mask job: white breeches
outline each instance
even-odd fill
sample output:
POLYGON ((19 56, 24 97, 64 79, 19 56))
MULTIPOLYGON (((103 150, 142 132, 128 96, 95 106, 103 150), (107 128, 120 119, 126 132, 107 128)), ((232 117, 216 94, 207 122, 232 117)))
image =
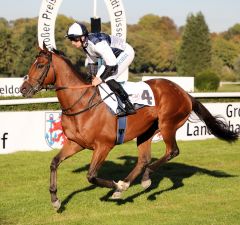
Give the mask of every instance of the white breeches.
POLYGON ((135 54, 134 49, 128 44, 126 44, 126 48, 125 49, 117 58, 117 60, 118 70, 116 74, 106 79, 106 81, 108 81, 112 79, 114 79, 120 82, 124 80, 123 78, 121 81, 121 74, 122 74, 127 70, 128 70, 129 65, 131 64, 134 58, 135 54))

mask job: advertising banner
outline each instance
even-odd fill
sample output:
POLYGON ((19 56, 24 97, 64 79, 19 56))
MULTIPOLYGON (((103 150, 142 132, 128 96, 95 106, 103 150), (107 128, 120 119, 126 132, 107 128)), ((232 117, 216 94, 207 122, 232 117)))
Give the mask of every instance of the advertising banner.
MULTIPOLYGON (((40 111, 36 112, 0 112, 0 154, 4 154, 19 151, 48 151, 56 148, 60 148, 66 142, 66 138, 62 131, 61 122, 61 111, 55 111, 51 112, 47 111, 40 111)), ((240 103, 208 103, 203 105, 205 105, 213 115, 220 115, 224 117, 231 130, 238 132, 240 131, 240 103)), ((210 138, 215 138, 208 131, 204 123, 201 122, 197 116, 193 113, 187 122, 177 132, 177 140, 202 140, 210 138)), ((158 141, 161 140, 161 136, 155 138, 154 141, 158 141)))
POLYGON ((49 49, 54 48, 56 49, 55 38, 55 23, 59 8, 60 8, 62 1, 63 0, 43 0, 42 3, 39 13, 38 24, 38 39, 39 47, 42 48, 43 46, 43 41, 49 49))
MULTIPOLYGON (((43 48, 43 43, 44 41, 48 48, 52 47, 56 48, 55 39, 55 25, 56 19, 58 12, 63 0, 43 0, 41 6, 39 13, 38 24, 38 38, 39 46, 43 48)), ((111 23, 111 26, 112 34, 126 40, 127 30, 126 16, 122 0, 105 0, 106 7, 107 7, 111 23)))
POLYGON ((61 122, 61 112, 59 111, 50 112, 46 111, 38 111, 36 112, 1 112, 0 115, 0 154, 4 154, 19 151, 48 151, 57 148, 61 148, 65 142, 66 138, 62 131, 61 122))
MULTIPOLYGON (((207 103, 203 105, 205 105, 209 111, 213 113, 213 115, 221 116, 225 118, 225 120, 232 131, 239 132, 240 130, 240 103, 207 103)), ((203 122, 200 122, 198 117, 193 113, 191 117, 189 119, 184 125, 177 133, 177 139, 184 140, 200 140, 209 138, 213 138, 214 136, 209 133, 206 126, 203 122)))
POLYGON ((111 22, 111 27, 112 35, 117 36, 125 40, 126 40, 127 34, 127 28, 126 17, 124 8, 123 4, 121 0, 105 0, 111 22))
POLYGON ((21 96, 20 89, 20 87, 23 82, 23 78, 0 78, 0 95, 1 97, 6 96, 21 96))
MULTIPOLYGON (((105 4, 106 4, 111 22, 111 31, 112 35, 117 36, 121 38, 126 41, 127 33, 127 24, 125 11, 122 0, 105 0, 105 4)), ((122 73, 121 76, 119 76, 117 80, 118 82, 122 82, 127 81, 129 76, 128 69, 122 73)))

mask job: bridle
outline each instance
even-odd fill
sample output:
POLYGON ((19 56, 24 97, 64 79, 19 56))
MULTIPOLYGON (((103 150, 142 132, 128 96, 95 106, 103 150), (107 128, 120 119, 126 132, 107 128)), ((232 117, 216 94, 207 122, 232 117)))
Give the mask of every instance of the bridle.
POLYGON ((45 58, 47 58, 48 62, 45 66, 44 64, 44 68, 39 77, 39 78, 28 77, 30 76, 26 75, 24 78, 24 80, 28 80, 29 79, 33 80, 35 84, 32 84, 28 82, 28 84, 30 87, 30 88, 28 92, 38 93, 41 89, 48 89, 48 88, 47 84, 46 86, 43 85, 44 81, 45 80, 47 76, 51 66, 52 66, 54 73, 54 79, 52 83, 55 84, 56 80, 56 76, 54 67, 52 63, 52 54, 43 54, 43 52, 41 52, 35 57, 37 58, 43 55, 44 55, 45 58))

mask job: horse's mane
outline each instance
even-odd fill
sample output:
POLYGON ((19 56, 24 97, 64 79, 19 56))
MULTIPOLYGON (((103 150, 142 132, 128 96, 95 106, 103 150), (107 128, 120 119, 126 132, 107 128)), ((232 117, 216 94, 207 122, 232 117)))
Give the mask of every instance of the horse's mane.
POLYGON ((59 50, 52 48, 54 49, 51 49, 52 52, 62 58, 72 69, 84 83, 91 83, 90 75, 87 73, 82 71, 78 71, 74 65, 73 65, 71 61, 66 55, 63 51, 59 50))
POLYGON ((71 61, 70 60, 63 51, 52 48, 51 51, 55 54, 59 56, 65 60, 65 63, 66 61, 68 65, 74 68, 74 67, 71 61))

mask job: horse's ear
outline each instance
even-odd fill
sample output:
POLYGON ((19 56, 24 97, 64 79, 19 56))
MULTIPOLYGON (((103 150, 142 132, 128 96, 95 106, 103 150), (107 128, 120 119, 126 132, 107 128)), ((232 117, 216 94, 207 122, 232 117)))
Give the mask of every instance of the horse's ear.
POLYGON ((44 51, 48 51, 48 49, 44 41, 43 44, 43 49, 44 51))

